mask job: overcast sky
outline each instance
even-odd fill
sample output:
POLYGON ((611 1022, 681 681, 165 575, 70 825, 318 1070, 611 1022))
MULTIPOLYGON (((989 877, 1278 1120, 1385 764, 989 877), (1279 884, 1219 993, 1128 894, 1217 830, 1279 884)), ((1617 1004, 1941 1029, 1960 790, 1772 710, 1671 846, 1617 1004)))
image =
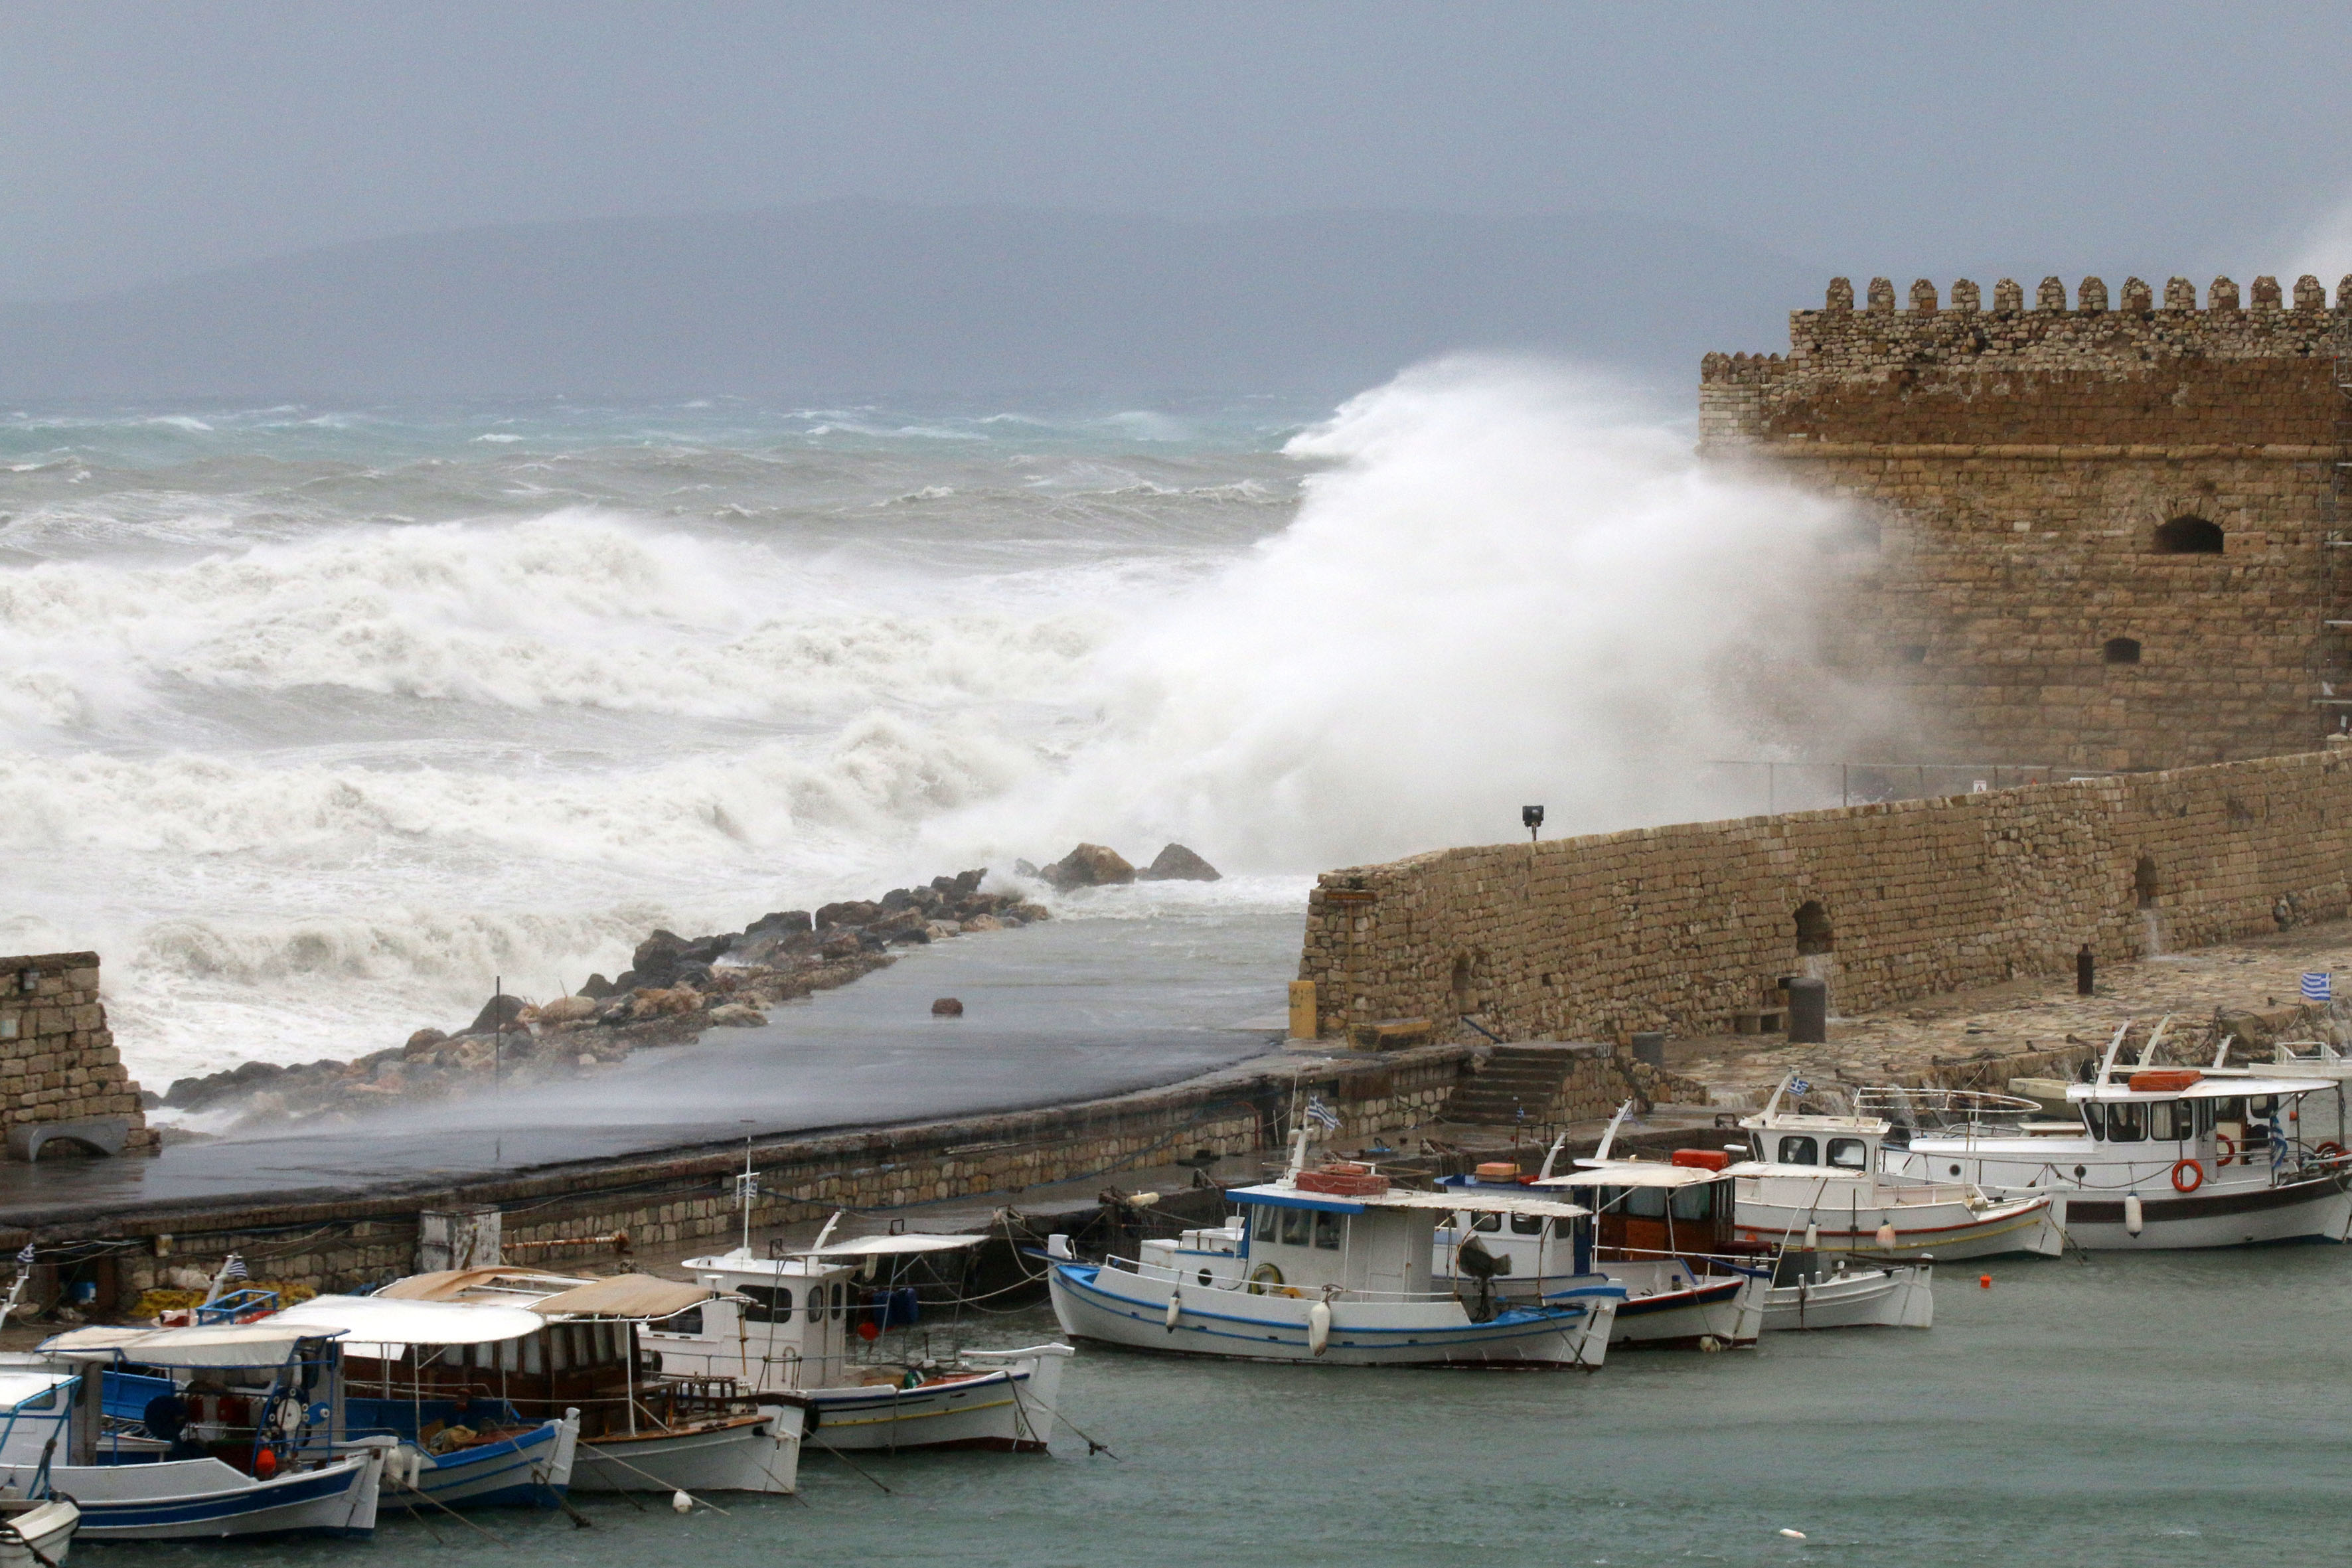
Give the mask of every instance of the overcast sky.
POLYGON ((2343 128, 2352 6, 2117 5, 1775 5, 1181 4, 992 5, 396 4, 15 4, 0 18, 0 299, 58 298, 307 247, 487 222, 751 207, 852 195, 932 204, 1005 203, 1181 216, 1260 214, 1345 205, 1515 215, 1613 210, 1698 222, 1852 275, 2253 272, 2326 263, 2306 249, 2352 192, 2352 139, 2343 128))

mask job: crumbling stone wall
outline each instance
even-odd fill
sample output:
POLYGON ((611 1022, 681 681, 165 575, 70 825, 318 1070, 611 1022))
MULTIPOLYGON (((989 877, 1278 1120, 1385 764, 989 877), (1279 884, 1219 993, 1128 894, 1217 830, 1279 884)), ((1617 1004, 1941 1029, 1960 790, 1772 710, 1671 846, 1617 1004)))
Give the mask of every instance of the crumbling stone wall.
POLYGON ((2340 284, 2332 310, 2316 279, 2303 278, 2286 300, 2273 279, 2256 279, 2247 305, 2228 279, 2214 282, 2203 310, 2186 279, 2157 290, 2133 278, 2112 310, 2104 282, 2086 278, 2071 310, 2062 283, 2046 279, 2031 310, 2019 286, 2003 279, 1988 310, 1973 283, 1956 282, 1948 308, 1924 279, 1898 312, 1891 283, 1874 279, 1861 310, 1845 279, 1832 281, 1824 310, 1791 312, 1788 355, 1708 354, 1702 363, 1701 440, 1710 456, 1744 458, 1861 504, 1824 651, 1831 662, 1906 692, 1943 755, 2123 769, 2179 765, 2307 749, 2339 723, 2338 688, 2352 698, 2352 641, 2328 621, 2352 619, 2352 561, 2329 545, 2339 528, 2333 463, 2346 454, 2348 406, 2337 366, 2352 318, 2352 278, 2340 284), (2177 550, 2165 527, 2188 518, 2219 529, 2220 551, 2177 550))
POLYGON ((2145 957, 2151 946, 2194 947, 2352 910, 2352 750, 2320 752, 1977 794, 1564 839, 1456 848, 1323 874, 1310 897, 1299 978, 1316 983, 1321 1032, 1382 1016, 1474 1017, 1506 1038, 1617 1038, 1649 1028, 1692 1036, 1727 1031, 1739 1014, 1779 1004, 1778 981, 1808 973, 1829 981, 1833 1008, 1866 1010, 1974 983, 2068 972, 2082 943, 2106 959, 2145 957), (1796 912, 1811 902, 1818 910, 1801 953, 1796 912))
POLYGON ((145 1124, 138 1088, 121 1063, 100 996, 100 958, 94 952, 0 957, 0 1087, 10 1128, 112 1119, 123 1121, 125 1151, 151 1152, 154 1142, 145 1124))

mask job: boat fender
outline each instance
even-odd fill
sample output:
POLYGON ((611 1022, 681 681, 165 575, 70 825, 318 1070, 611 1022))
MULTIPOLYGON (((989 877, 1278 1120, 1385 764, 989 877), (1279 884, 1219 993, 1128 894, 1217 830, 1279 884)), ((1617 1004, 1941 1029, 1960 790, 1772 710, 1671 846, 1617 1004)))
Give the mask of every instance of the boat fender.
POLYGON ((2194 1159, 2183 1159, 2176 1163, 2169 1174, 2175 1190, 2184 1194, 2195 1192, 2204 1184, 2205 1176, 2201 1164, 2194 1159))
POLYGON ((1171 1290, 1164 1314, 1164 1327, 1171 1334, 1177 1329, 1181 1310, 1181 1291, 1171 1290))
POLYGON ((1804 1234, 1803 1249, 1808 1252, 1817 1251, 1819 1247, 1819 1234, 1817 1223, 1809 1222, 1804 1234))
POLYGON ((2144 1209, 2141 1198, 2137 1192, 2126 1194, 2123 1205, 2125 1228, 2129 1236, 2136 1237, 2142 1233, 2144 1226, 2144 1209))
POLYGON ((673 1511, 680 1515, 688 1514, 693 1509, 693 1500, 688 1493, 682 1489, 675 1490, 671 1501, 673 1511))
POLYGON ((1307 1315, 1307 1344, 1311 1354, 1321 1357, 1328 1350, 1332 1317, 1328 1302, 1318 1300, 1310 1306, 1307 1315))
POLYGON ((1893 1249, 1897 1244, 1897 1232, 1890 1220, 1881 1223, 1875 1234, 1875 1244, 1883 1250, 1893 1249))

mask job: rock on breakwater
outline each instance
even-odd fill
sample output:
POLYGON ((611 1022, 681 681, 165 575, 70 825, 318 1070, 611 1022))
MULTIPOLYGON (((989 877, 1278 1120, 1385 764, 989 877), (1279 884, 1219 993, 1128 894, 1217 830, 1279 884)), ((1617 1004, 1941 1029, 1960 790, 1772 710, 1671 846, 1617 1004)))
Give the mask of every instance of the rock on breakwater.
POLYGON ((634 949, 630 967, 614 979, 593 974, 577 994, 536 1003, 514 995, 493 996, 462 1032, 419 1028, 403 1045, 348 1061, 331 1058, 289 1066, 254 1061, 208 1076, 180 1079, 154 1103, 163 1110, 205 1115, 238 1126, 292 1121, 342 1121, 394 1103, 446 1098, 492 1084, 522 1085, 579 1077, 617 1064, 637 1049, 690 1042, 712 1027, 759 1026, 777 1004, 847 984, 896 961, 891 949, 1031 924, 1050 913, 1017 892, 982 892, 983 868, 935 878, 927 887, 894 889, 877 900, 834 902, 814 910, 772 911, 737 931, 688 938, 656 929, 634 949))

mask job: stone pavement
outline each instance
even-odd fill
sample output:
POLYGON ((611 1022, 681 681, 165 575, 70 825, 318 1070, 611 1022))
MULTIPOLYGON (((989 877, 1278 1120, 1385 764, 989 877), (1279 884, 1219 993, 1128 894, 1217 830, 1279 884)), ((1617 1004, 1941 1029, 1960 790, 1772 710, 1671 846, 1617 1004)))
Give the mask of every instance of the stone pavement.
POLYGON ((1724 1108, 1759 1108, 1783 1074, 1794 1069, 1813 1082, 1874 1084, 1939 1081, 1999 1090, 2009 1077, 2066 1073, 2088 1051, 2099 1049, 2127 1017, 2145 1029, 2168 1012, 2176 1016, 2161 1056, 2209 1060, 2221 1031, 2237 1035, 2242 1053, 2268 1057, 2273 1038, 2308 1037, 2334 1021, 2299 1002, 2299 977, 2305 971, 2334 971, 2338 994, 2352 995, 2352 921, 2305 925, 2270 936, 2127 964, 2102 964, 2095 996, 2077 997, 2071 975, 2015 981, 1922 998, 1901 1008, 1855 1017, 1832 1016, 1824 1046, 1792 1046, 1778 1036, 1720 1036, 1670 1041, 1665 1063, 1672 1073, 1704 1089, 1689 1095, 1693 1102, 1724 1108))

